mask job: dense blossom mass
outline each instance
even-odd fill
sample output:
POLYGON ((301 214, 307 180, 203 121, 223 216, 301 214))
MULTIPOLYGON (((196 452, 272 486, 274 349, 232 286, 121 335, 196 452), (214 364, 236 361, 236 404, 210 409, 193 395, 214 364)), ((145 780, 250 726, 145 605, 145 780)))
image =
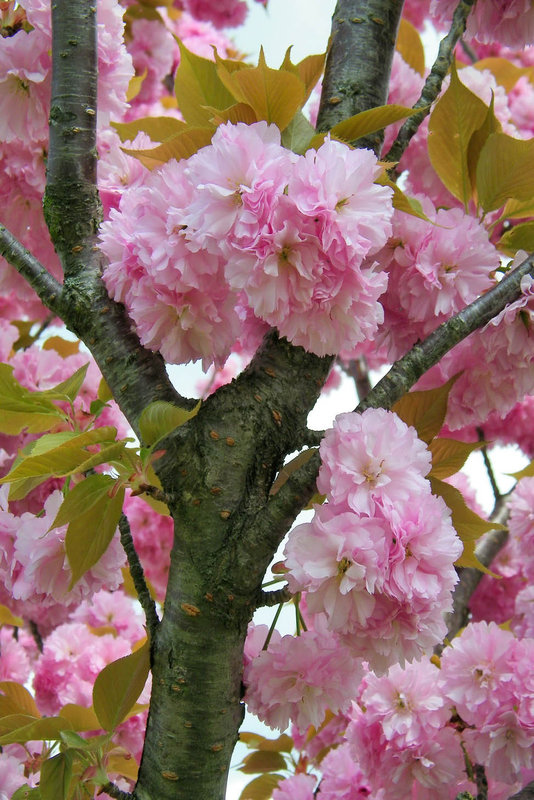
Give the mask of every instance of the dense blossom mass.
MULTIPOLYGON (((168 456, 169 433, 189 436, 175 405, 165 403, 131 418, 136 439, 87 348, 66 331, 17 271, 0 256, 0 800, 55 794, 55 777, 91 798, 131 797, 143 752, 151 687, 145 641, 157 624, 142 616, 138 595, 156 617, 184 614, 190 632, 208 608, 223 609, 208 585, 239 551, 240 524, 267 515, 274 551, 282 539, 272 518, 294 519, 296 501, 309 512, 286 537, 266 604, 290 605, 297 634, 250 621, 244 647, 231 664, 248 710, 281 736, 275 741, 244 733, 251 752, 240 767, 253 780, 248 795, 285 800, 436 800, 508 799, 534 776, 534 469, 527 466, 509 496, 494 495, 506 508, 507 540, 468 601, 455 636, 453 596, 463 568, 488 547, 496 535, 461 468, 471 449, 510 443, 534 457, 534 278, 523 276, 519 297, 441 357, 392 411, 378 408, 339 414, 326 432, 291 430, 291 446, 301 450, 296 462, 282 466, 285 450, 268 464, 259 458, 248 465, 236 508, 210 469, 189 493, 187 465, 179 470, 171 499, 159 484, 158 460, 168 456), (203 565, 168 510, 182 500, 192 521, 205 488, 230 533, 203 565), (166 596, 169 575, 178 573, 176 551, 193 562, 205 606, 166 596), (110 723, 99 686, 105 681, 120 714, 110 723), (319 438, 316 486, 300 489, 299 476, 316 461, 319 438)), ((96 128, 97 180, 104 217, 92 250, 101 259, 105 318, 116 301, 126 309, 125 335, 174 365, 200 361, 207 378, 198 384, 204 402, 185 415, 207 416, 230 382, 243 399, 258 372, 281 387, 288 378, 255 356, 268 334, 322 359, 325 393, 354 379, 360 401, 369 392, 375 369, 384 371, 517 267, 533 247, 534 6, 531 0, 476 0, 455 62, 427 116, 388 173, 385 161, 402 124, 398 114, 417 103, 428 75, 418 34, 430 23, 440 35, 451 28, 457 1, 406 0, 389 85, 389 108, 321 135, 313 133, 320 105, 320 56, 293 65, 289 51, 280 70, 248 64, 229 35, 247 17, 247 0, 97 0, 98 108, 83 107, 96 128), (349 144, 375 132, 388 118, 381 154, 349 144)), ((53 49, 50 0, 0 1, 0 220, 58 281, 62 278, 61 243, 50 238, 43 211, 51 105, 53 49)), ((246 400, 266 412, 253 437, 260 455, 266 439, 275 449, 292 424, 263 391, 246 400)), ((225 449, 229 474, 237 469, 250 409, 244 401, 239 432, 219 433, 227 419, 212 421, 206 445, 225 449)), ((223 624, 238 616, 242 642, 248 618, 228 582, 223 624)), ((186 696, 188 679, 177 669, 171 685, 173 696, 186 696)), ((129 392, 129 372, 113 391, 123 400, 129 392)), ((104 357, 97 362, 109 378, 116 365, 104 357)), ((295 385, 313 381, 305 366, 295 385)), ((207 447, 199 436, 194 457, 207 447)), ((214 758, 225 746, 211 743, 214 758)))

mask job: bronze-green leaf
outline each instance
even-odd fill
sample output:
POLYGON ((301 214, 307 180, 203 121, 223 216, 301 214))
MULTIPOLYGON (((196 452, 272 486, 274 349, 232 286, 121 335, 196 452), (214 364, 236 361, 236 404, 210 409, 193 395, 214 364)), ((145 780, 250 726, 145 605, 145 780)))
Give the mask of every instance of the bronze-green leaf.
POLYGON ((39 787, 40 786, 42 800, 66 800, 72 773, 72 753, 68 751, 62 752, 43 762, 41 766, 39 787))
POLYGON ((285 777, 281 774, 265 773, 251 781, 243 790, 238 800, 270 800, 273 790, 278 787, 279 783, 285 777))
POLYGON ((506 231, 500 239, 497 246, 499 250, 510 256, 514 257, 518 250, 524 250, 530 253, 534 250, 534 221, 531 221, 519 224, 506 231))
POLYGON ((359 113, 335 125, 331 130, 331 134, 337 138, 347 142, 351 142, 377 131, 391 124, 417 113, 422 110, 415 111, 411 108, 396 104, 375 107, 359 113))
POLYGON ((479 516, 467 506, 462 494, 457 488, 434 477, 429 477, 433 494, 441 496, 451 511, 451 521, 464 546, 464 551, 456 562, 457 566, 466 566, 475 567, 488 574, 493 574, 475 557, 475 548, 477 540, 485 533, 491 530, 503 530, 504 526, 484 519, 479 516))
POLYGON ((437 435, 443 426, 447 409, 448 396, 459 375, 458 373, 443 385, 434 389, 425 391, 413 391, 406 394, 391 408, 406 424, 414 427, 417 431, 419 438, 428 443, 437 435))
POLYGON ((215 130, 207 120, 205 127, 188 127, 181 132, 166 140, 155 148, 143 149, 136 149, 122 148, 125 153, 136 158, 149 169, 154 169, 173 159, 179 160, 188 158, 202 148, 210 144, 215 130))
POLYGON ((132 653, 109 664, 100 672, 95 681, 93 692, 93 706, 101 726, 107 731, 113 731, 126 717, 144 688, 150 670, 150 647, 147 639, 144 644, 132 653))
POLYGON ((484 121, 480 127, 472 133, 468 146, 467 159, 469 175, 472 189, 476 189, 476 170, 480 154, 489 136, 493 133, 501 132, 502 127, 494 112, 494 97, 492 92, 491 102, 484 121))
POLYGON ((518 201, 531 202, 534 194, 534 139, 524 141, 501 133, 494 133, 489 136, 479 156, 476 173, 476 185, 479 202, 485 212, 496 210, 505 204, 508 199, 512 198, 518 201))
POLYGON ((418 31, 407 19, 401 18, 396 44, 396 48, 404 60, 415 72, 424 77, 425 69, 425 54, 423 45, 418 31))
POLYGON ((116 481, 110 475, 96 474, 90 475, 82 481, 74 486, 66 495, 49 530, 69 523, 74 519, 90 511, 97 503, 101 502, 102 498, 109 495, 116 481))
POLYGON ((432 467, 430 475, 439 479, 443 479, 452 476, 461 469, 469 455, 475 450, 480 448, 484 443, 482 442, 468 443, 446 438, 436 438, 431 441, 429 446, 432 456, 432 467))
POLYGON ((487 114, 487 106, 460 81, 456 68, 453 63, 450 84, 447 90, 437 102, 429 120, 428 153, 434 169, 448 190, 467 207, 472 195, 472 189, 468 165, 468 147, 473 133, 482 126, 487 114))
POLYGON ((181 132, 188 127, 188 123, 169 116, 165 117, 146 117, 127 123, 122 123, 112 122, 111 124, 117 131, 122 142, 129 141, 133 141, 139 132, 143 132, 147 134, 153 142, 162 142, 171 137, 181 132))
POLYGON ((279 769, 284 770, 287 766, 286 761, 283 755, 279 751, 257 750, 244 757, 242 764, 238 767, 240 771, 246 774, 265 773, 271 773, 279 769))

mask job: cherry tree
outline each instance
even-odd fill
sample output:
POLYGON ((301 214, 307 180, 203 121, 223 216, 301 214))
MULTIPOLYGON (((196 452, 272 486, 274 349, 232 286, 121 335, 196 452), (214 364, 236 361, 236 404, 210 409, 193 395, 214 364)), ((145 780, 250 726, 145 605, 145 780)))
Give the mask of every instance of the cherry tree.
POLYGON ((362 797, 504 798, 529 795, 534 774, 534 626, 532 581, 534 466, 520 471, 514 491, 503 496, 493 473, 493 444, 512 444, 533 457, 534 8, 529 0, 406 0, 337 0, 328 51, 294 63, 289 50, 279 68, 245 60, 228 35, 247 15, 245 0, 25 0, 0 1, 0 307, 0 798, 222 799, 237 738, 249 749, 240 767, 250 778, 241 800, 351 800, 362 797), (326 432, 310 429, 307 418, 320 396, 341 380, 355 382, 359 405, 340 414, 326 432), (481 450, 496 502, 488 519, 461 469, 474 450, 481 450), (195 361, 208 373, 200 399, 185 397, 170 380, 165 366, 195 361), (442 38, 436 62, 427 66, 420 31, 430 23, 442 38), (245 707, 276 732, 270 737, 241 730, 245 707), (276 629, 282 607, 294 609, 295 635, 276 629), (252 622, 258 608, 272 609, 272 626, 252 622))

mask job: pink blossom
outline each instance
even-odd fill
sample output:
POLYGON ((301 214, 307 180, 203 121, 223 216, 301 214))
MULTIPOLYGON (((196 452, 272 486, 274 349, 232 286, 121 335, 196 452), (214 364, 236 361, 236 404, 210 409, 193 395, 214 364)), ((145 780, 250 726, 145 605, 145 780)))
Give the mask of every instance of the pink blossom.
MULTIPOLYGON (((499 42, 503 45, 519 48, 531 43, 534 39, 534 10, 529 0, 479 0, 467 20, 467 35, 483 43, 499 42)), ((456 6, 454 0, 431 0, 430 13, 440 25, 449 26, 453 12, 456 6)))
MULTIPOLYGON (((397 104, 409 107, 413 106, 420 96, 423 86, 424 78, 405 62, 398 50, 394 51, 387 104, 397 104)), ((393 125, 388 125, 385 130, 384 141, 382 153, 387 154, 403 122, 402 121, 393 125)), ((411 9, 420 8, 425 4, 420 2, 411 3, 411 9)), ((407 4, 406 3, 403 12, 406 17, 407 4)))
POLYGON ((298 774, 282 780, 272 794, 272 800, 314 800, 314 788, 316 784, 316 780, 315 776, 307 774, 298 774))
POLYGON ((418 438, 414 429, 409 427, 393 413, 380 409, 368 409, 361 414, 345 413, 337 416, 333 427, 327 431, 320 446, 321 466, 317 486, 334 504, 345 503, 354 511, 373 514, 376 503, 388 498, 394 502, 408 497, 419 488, 424 492, 428 485, 424 477, 430 471, 431 459, 427 446, 418 438))
POLYGON ((359 661, 340 649, 340 644, 333 635, 326 632, 305 631, 299 637, 285 636, 277 643, 273 642, 246 666, 243 679, 247 689, 245 700, 250 711, 255 714, 270 727, 285 731, 291 719, 301 732, 311 725, 317 728, 323 721, 327 708, 334 713, 348 709, 351 698, 357 689, 361 675, 359 661))
POLYGON ((0 681, 14 681, 23 684, 27 682, 30 676, 31 666, 29 656, 27 651, 23 644, 14 636, 14 631, 10 626, 5 626, 0 629, 0 681))
POLYGON ((135 71, 138 76, 146 74, 138 94, 135 98, 136 102, 151 102, 168 93, 163 84, 164 79, 172 73, 178 47, 169 30, 159 20, 139 19, 134 19, 131 25, 131 38, 128 44, 128 52, 132 58, 135 71))
POLYGON ((216 28, 233 27, 237 27, 243 23, 247 13, 247 4, 241 0, 219 0, 215 3, 208 0, 183 0, 183 4, 185 8, 193 17, 204 21, 209 20, 216 28))
POLYGON ((121 590, 117 590, 113 592, 103 589, 93 594, 90 600, 84 600, 71 614, 69 619, 73 622, 81 622, 93 629, 106 629, 111 628, 115 630, 116 634, 129 641, 133 644, 144 637, 144 618, 135 601, 121 590))
POLYGON ((125 499, 124 510, 130 524, 133 540, 146 577, 154 589, 158 599, 163 602, 166 592, 171 549, 174 537, 174 527, 172 518, 168 516, 163 516, 150 507, 147 502, 140 497, 127 495, 125 499))
POLYGON ((322 760, 321 764, 322 778, 320 784, 319 800, 362 800, 370 794, 371 788, 357 762, 351 754, 349 744, 345 743, 330 751, 322 760))

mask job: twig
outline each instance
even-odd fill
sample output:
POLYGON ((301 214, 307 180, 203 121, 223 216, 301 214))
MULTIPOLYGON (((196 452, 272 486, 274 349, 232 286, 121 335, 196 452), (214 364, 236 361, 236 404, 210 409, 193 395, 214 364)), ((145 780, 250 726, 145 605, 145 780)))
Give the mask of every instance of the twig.
POLYGON ((133 800, 134 796, 132 793, 126 792, 122 790, 112 782, 108 782, 100 791, 99 794, 107 793, 108 795, 117 800, 133 800))
POLYGON ((121 542, 127 557, 131 575, 141 605, 145 613, 149 633, 152 640, 159 623, 159 620, 154 602, 150 595, 145 579, 143 570, 137 553, 134 544, 128 519, 124 513, 122 513, 119 522, 119 527, 121 542))
MULTIPOLYGON (((491 485, 495 501, 497 503, 501 496, 496 480, 492 465, 487 452, 487 447, 483 446, 481 450, 488 478, 491 485)), ((484 434, 482 428, 477 428, 477 433, 480 441, 484 442, 484 434)))
POLYGON ((418 113, 408 118, 401 128, 387 155, 382 157, 386 161, 398 162, 406 149, 410 141, 423 121, 430 112, 430 107, 440 93, 443 81, 452 62, 456 45, 465 31, 467 18, 474 4, 474 0, 461 0, 455 10, 450 30, 440 43, 438 55, 425 82, 421 95, 414 105, 412 109, 423 109, 418 113))
POLYGON ((294 597, 286 586, 280 589, 268 592, 260 591, 258 599, 257 607, 266 606, 264 607, 269 607, 290 601, 294 597))
POLYGON ((360 402, 365 399, 371 390, 372 386, 369 377, 369 371, 365 357, 363 356, 356 359, 351 360, 347 363, 339 362, 346 374, 354 380, 358 398, 360 402))

